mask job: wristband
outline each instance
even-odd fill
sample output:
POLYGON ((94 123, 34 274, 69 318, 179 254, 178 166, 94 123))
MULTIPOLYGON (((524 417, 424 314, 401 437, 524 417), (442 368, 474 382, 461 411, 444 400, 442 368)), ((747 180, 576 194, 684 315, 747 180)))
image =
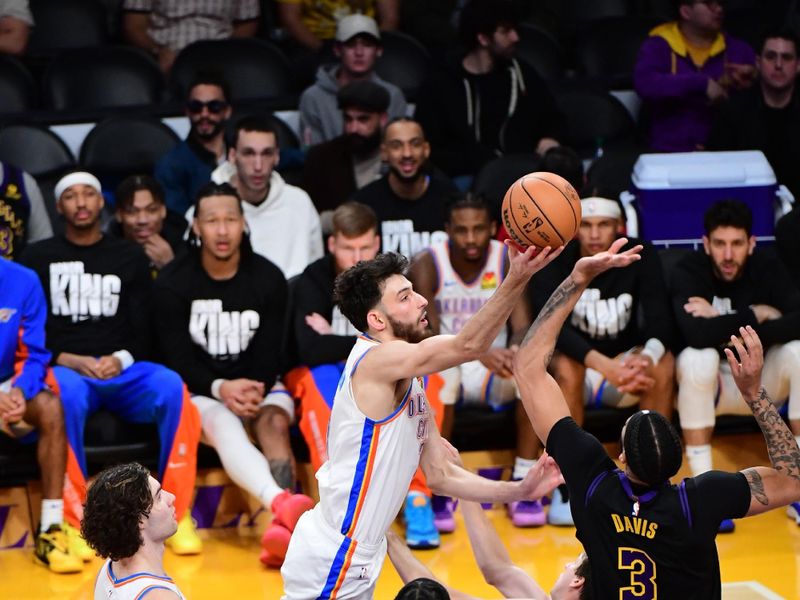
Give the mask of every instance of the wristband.
POLYGON ((119 360, 121 364, 121 371, 124 371, 134 364, 134 359, 130 352, 126 350, 118 350, 111 355, 119 360))
POLYGON ((656 338, 649 338, 645 344, 640 354, 642 354, 650 357, 653 362, 653 365, 656 366, 661 358, 665 354, 666 350, 662 342, 656 338))

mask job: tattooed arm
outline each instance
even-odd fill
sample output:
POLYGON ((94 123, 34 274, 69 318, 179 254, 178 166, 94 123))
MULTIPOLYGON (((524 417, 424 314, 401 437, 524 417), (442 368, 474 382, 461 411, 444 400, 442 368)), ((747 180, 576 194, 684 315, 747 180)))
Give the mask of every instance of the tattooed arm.
POLYGON ((562 418, 569 415, 569 408, 557 383, 547 371, 561 327, 572 311, 580 296, 592 279, 599 274, 614 267, 624 267, 640 258, 641 244, 622 253, 618 252, 627 242, 627 238, 620 238, 614 242, 608 251, 579 259, 571 273, 554 292, 542 309, 523 340, 514 360, 514 375, 517 382, 524 407, 538 437, 545 443, 553 425, 562 418))
POLYGON ((764 435, 772 467, 754 467, 743 470, 751 491, 751 501, 748 516, 753 515, 800 500, 800 450, 794 436, 777 411, 767 393, 761 385, 761 372, 763 365, 763 350, 760 339, 751 326, 739 328, 741 340, 733 335, 731 342, 736 354, 728 347, 725 352, 736 383, 745 401, 751 409, 764 435))

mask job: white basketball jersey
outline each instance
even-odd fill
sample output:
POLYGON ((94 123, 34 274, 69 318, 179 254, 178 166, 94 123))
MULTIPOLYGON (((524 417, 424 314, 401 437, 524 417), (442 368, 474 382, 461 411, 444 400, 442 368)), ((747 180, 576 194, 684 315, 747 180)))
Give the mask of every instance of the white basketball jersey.
MULTIPOLYGON (((450 259, 449 243, 445 241, 431 245, 429 250, 437 270, 438 286, 434 299, 434 303, 440 318, 440 334, 457 334, 468 320, 489 300, 504 278, 504 263, 506 255, 504 243, 491 239, 484 265, 479 274, 470 282, 465 282, 453 268, 450 259)), ((504 328, 492 344, 498 347, 505 347, 507 342, 507 332, 504 328)))
POLYGON ((143 597, 147 598, 147 593, 156 589, 165 589, 174 592, 177 598, 186 600, 178 587, 170 577, 157 575, 149 573, 139 573, 121 578, 115 576, 111 560, 107 560, 101 568, 96 580, 94 595, 94 600, 136 600, 143 597))
POLYGON ((429 411, 421 378, 414 378, 402 401, 392 414, 380 421, 369 419, 358 409, 353 392, 352 377, 364 355, 378 345, 376 341, 361 335, 351 351, 337 389, 330 418, 327 441, 328 459, 317 472, 320 500, 318 507, 329 525, 343 535, 365 544, 378 544, 397 515, 408 492, 408 487, 418 466, 423 444, 427 437, 429 411))

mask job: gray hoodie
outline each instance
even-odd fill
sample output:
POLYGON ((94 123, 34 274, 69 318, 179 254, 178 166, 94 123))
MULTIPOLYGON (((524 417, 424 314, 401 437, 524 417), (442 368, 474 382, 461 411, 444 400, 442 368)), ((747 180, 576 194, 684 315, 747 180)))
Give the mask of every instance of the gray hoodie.
MULTIPOLYGON (((343 119, 337 103, 337 94, 339 87, 336 79, 336 75, 339 65, 320 67, 317 72, 315 83, 305 90, 300 97, 299 106, 301 141, 304 146, 313 145, 333 139, 343 133, 343 119)), ((370 80, 386 88, 390 95, 390 104, 388 110, 389 119, 407 115, 407 105, 402 91, 396 86, 382 79, 373 72, 370 80)))

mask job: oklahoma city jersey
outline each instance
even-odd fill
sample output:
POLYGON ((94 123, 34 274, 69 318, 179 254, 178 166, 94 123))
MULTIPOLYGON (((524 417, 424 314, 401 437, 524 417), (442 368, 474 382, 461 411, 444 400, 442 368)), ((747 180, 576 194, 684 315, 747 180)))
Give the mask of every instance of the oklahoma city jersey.
POLYGON ((317 472, 320 499, 319 508, 325 521, 338 532, 358 543, 369 545, 378 544, 397 515, 408 492, 408 487, 418 466, 423 443, 427 437, 428 415, 427 402, 421 378, 414 378, 400 405, 385 419, 377 421, 367 418, 357 407, 352 386, 352 378, 362 358, 379 343, 361 335, 350 353, 334 399, 327 440, 329 460, 317 472))
POLYGON ((110 560, 106 561, 100 570, 96 581, 94 595, 94 600, 137 600, 146 597, 149 592, 159 588, 175 592, 177 599, 186 600, 178 587, 169 576, 160 576, 144 572, 135 574, 122 578, 117 578, 114 573, 112 564, 110 560))
MULTIPOLYGON (((431 245, 430 250, 437 272, 438 286, 434 299, 434 303, 440 318, 440 334, 457 334, 471 317, 489 300, 504 278, 504 262, 506 254, 504 244, 496 240, 491 240, 483 268, 473 281, 465 282, 453 269, 450 259, 449 242, 443 241, 431 245)), ((494 346, 506 347, 507 334, 505 327, 493 343, 494 346)))

